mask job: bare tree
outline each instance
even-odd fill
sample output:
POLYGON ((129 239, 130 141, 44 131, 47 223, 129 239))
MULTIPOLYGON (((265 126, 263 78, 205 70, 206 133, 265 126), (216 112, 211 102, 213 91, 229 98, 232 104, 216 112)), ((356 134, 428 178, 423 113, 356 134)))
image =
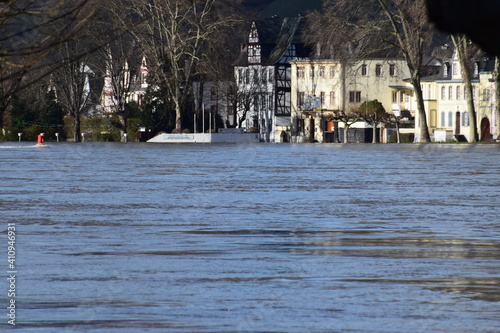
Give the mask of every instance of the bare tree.
MULTIPOLYGON (((153 73, 151 83, 164 87, 166 92, 165 100, 173 104, 176 115, 175 131, 182 131, 182 116, 192 95, 192 80, 199 72, 199 64, 206 60, 204 53, 213 46, 222 32, 238 18, 228 14, 227 8, 233 7, 238 1, 224 0, 180 0, 176 1, 158 0, 137 0, 135 9, 138 16, 144 23, 136 34, 149 58, 153 73)), ((216 59, 208 59, 212 62, 216 59)))
POLYGON ((252 110, 256 104, 258 97, 260 93, 261 89, 258 85, 253 84, 245 89, 239 89, 236 93, 234 97, 235 101, 233 105, 234 105, 235 109, 234 114, 234 121, 238 128, 242 128, 243 124, 247 119, 248 112, 252 110))
POLYGON ((63 60, 66 59, 73 59, 75 53, 80 52, 77 45, 71 43, 60 47, 59 53, 65 64, 52 74, 52 83, 55 88, 58 101, 73 120, 73 138, 74 142, 80 142, 81 131, 80 124, 81 118, 85 110, 89 103, 91 97, 90 84, 90 78, 91 72, 84 59, 72 60, 63 60))
POLYGON ((12 0, 0 2, 0 123, 13 95, 30 85, 45 77, 60 66, 59 62, 48 61, 48 57, 60 45, 65 41, 73 39, 89 21, 93 14, 95 6, 90 5, 95 2, 99 0, 52 0, 40 1, 12 0))
POLYGON ((477 118, 475 109, 472 82, 474 67, 474 60, 478 53, 478 49, 466 35, 451 34, 451 38, 455 48, 462 71, 462 75, 465 87, 464 87, 467 100, 467 105, 469 113, 470 125, 470 142, 478 142, 477 118))
POLYGON ((339 52, 345 55, 353 54, 356 49, 370 50, 373 46, 375 41, 379 41, 379 47, 375 50, 381 50, 380 46, 384 45, 400 51, 406 61, 410 71, 410 81, 414 88, 419 118, 419 142, 430 142, 430 138, 420 81, 423 74, 424 43, 429 40, 432 31, 427 19, 424 0, 325 0, 324 5, 324 14, 319 14, 321 18, 316 20, 318 24, 317 31, 326 30, 326 36, 323 32, 319 36, 336 46, 344 45, 344 49, 337 47, 335 50, 338 57, 339 52), (329 29, 325 29, 328 25, 329 29))

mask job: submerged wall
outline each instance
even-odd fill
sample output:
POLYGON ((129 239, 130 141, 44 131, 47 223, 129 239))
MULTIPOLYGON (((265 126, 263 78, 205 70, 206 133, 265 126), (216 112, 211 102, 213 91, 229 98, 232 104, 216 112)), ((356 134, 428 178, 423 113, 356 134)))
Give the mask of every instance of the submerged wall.
POLYGON ((162 133, 147 141, 151 143, 255 143, 260 142, 260 138, 259 134, 255 133, 196 133, 184 134, 162 133))

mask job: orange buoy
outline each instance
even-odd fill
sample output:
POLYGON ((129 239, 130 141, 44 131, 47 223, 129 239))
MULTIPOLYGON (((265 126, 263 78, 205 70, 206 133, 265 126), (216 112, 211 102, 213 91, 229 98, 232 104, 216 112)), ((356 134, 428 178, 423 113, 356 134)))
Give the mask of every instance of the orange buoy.
POLYGON ((37 144, 41 145, 42 143, 43 145, 43 136, 41 133, 39 136, 38 134, 38 139, 37 144))

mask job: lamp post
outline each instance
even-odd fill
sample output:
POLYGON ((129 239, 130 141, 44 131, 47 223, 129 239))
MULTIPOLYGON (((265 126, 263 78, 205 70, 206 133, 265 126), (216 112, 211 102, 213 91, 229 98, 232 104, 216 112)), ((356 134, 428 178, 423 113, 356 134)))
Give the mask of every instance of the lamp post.
POLYGON ((19 141, 20 143, 22 138, 22 133, 20 132, 18 133, 19 141))

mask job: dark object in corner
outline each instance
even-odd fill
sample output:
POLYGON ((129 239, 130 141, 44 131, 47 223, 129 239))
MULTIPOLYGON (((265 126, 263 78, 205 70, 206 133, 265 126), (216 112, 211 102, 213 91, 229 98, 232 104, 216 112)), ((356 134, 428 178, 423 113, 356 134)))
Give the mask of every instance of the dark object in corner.
POLYGON ((429 18, 439 29, 451 33, 463 33, 467 35, 485 51, 500 56, 500 40, 498 37, 500 30, 500 0, 426 0, 429 18))

